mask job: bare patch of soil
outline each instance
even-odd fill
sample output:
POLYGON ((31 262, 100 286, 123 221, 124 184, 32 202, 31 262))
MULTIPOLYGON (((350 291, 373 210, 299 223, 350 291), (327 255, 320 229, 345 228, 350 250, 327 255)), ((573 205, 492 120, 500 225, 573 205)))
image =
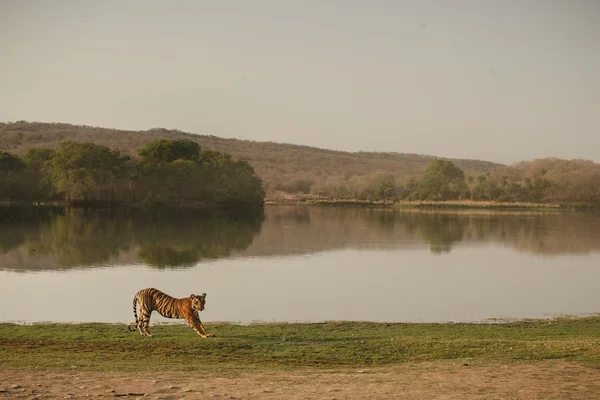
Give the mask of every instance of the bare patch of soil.
POLYGON ((139 373, 71 372, 67 373, 25 370, 0 370, 0 398, 58 399, 103 398, 194 399, 206 398, 217 399, 391 399, 587 399, 600 398, 600 370, 562 361, 547 361, 528 364, 504 364, 467 365, 445 362, 409 363, 394 367, 345 371, 341 372, 308 370, 235 372, 220 373, 191 370, 186 373, 179 372, 139 373))

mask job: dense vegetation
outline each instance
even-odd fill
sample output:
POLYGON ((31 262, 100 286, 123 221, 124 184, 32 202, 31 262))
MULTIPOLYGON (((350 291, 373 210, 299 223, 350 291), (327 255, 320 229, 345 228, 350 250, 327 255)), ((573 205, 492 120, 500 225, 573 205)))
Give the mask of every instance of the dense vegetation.
POLYGON ((120 151, 89 142, 62 141, 57 150, 38 148, 30 148, 23 156, 0 151, 0 200, 26 200, 30 201, 63 200, 69 203, 85 203, 102 201, 135 203, 139 201, 150 204, 199 202, 207 204, 262 204, 264 196, 261 180, 256 176, 251 166, 245 161, 235 161, 230 155, 212 150, 202 151, 197 143, 187 140, 162 140, 151 141, 139 150, 137 159, 121 155, 120 151))
MULTIPOLYGON (((132 162, 140 157, 136 150, 158 139, 183 140, 195 142, 204 149, 230 154, 253 168, 262 181, 267 195, 271 197, 315 197, 335 199, 379 200, 390 199, 431 200, 462 200, 575 204, 600 204, 600 164, 583 160, 543 159, 506 166, 489 162, 470 160, 437 160, 433 157, 413 154, 330 151, 303 146, 220 138, 213 136, 192 134, 159 128, 146 131, 129 131, 53 123, 30 123, 22 121, 15 123, 0 123, 0 150, 9 151, 27 164, 27 157, 34 164, 44 160, 49 149, 57 150, 65 140, 92 143, 114 149, 120 149, 119 156, 129 156, 132 162), (35 154, 28 154, 31 148, 45 148, 35 150, 35 154)), ((134 174, 131 183, 137 199, 147 196, 158 201, 171 197, 177 183, 176 179, 159 188, 159 182, 165 182, 156 169, 145 166, 146 175, 156 173, 153 190, 149 181, 139 182, 134 174)), ((201 178, 190 164, 171 159, 167 161, 150 157, 154 166, 165 163, 172 169, 168 174, 189 174, 196 179, 201 178)), ((218 176, 208 183, 207 191, 216 191, 217 179, 233 179, 237 172, 218 176)), ((41 180, 38 187, 41 192, 47 192, 50 182, 41 180)), ((230 193, 215 192, 216 197, 226 201, 230 193)), ((13 160, 5 163, 13 168, 18 161, 13 160)), ((247 187, 240 187, 239 192, 253 191, 247 187)), ((210 158, 211 153, 205 150, 199 153, 210 158)), ((36 168, 30 168, 29 174, 36 175, 36 168)), ((239 165, 242 174, 246 166, 239 165)), ((0 161, 1 169, 6 164, 0 161)), ((121 189, 117 188, 116 197, 121 189)))
MULTIPOLYGON (((327 150, 304 146, 276 143, 221 138, 208 135, 199 135, 159 128, 142 131, 131 131, 56 123, 39 123, 17 122, 15 123, 0 123, 0 150, 8 151, 15 154, 24 155, 30 148, 37 147, 57 149, 64 140, 93 143, 120 150, 121 154, 135 159, 138 155, 137 150, 152 141, 160 139, 183 140, 190 140, 199 144, 203 150, 209 149, 229 154, 236 159, 248 161, 262 181, 268 196, 272 196, 282 192, 296 194, 310 194, 317 195, 322 191, 324 196, 330 186, 342 182, 351 190, 359 194, 368 187, 383 174, 393 175, 397 187, 401 189, 405 181, 412 177, 418 177, 422 175, 428 163, 434 161, 435 157, 412 154, 359 152, 355 153, 327 150)), ((472 160, 451 160, 468 174, 476 175, 501 165, 489 162, 472 160)))
POLYGON ((331 179, 324 185, 317 187, 315 193, 322 197, 333 199, 351 199, 375 201, 380 200, 417 200, 438 201, 457 200, 490 201, 508 203, 539 203, 600 205, 600 164, 582 160, 570 160, 546 159, 520 163, 516 165, 495 168, 476 176, 467 175, 450 160, 437 159, 429 163, 420 179, 415 177, 410 178, 401 186, 391 173, 379 173, 372 176, 360 186, 356 183, 362 179, 337 180, 331 179))
POLYGON ((487 200, 494 200, 504 202, 531 202, 538 203, 551 200, 548 192, 554 184, 545 177, 547 171, 543 169, 532 180, 527 177, 524 178, 524 183, 509 181, 507 176, 503 176, 500 185, 488 179, 490 173, 479 175, 475 180, 472 176, 467 179, 463 171, 455 166, 451 161, 443 160, 435 160, 428 167, 423 177, 420 181, 412 179, 406 184, 406 192, 408 200, 431 200, 435 201, 446 200, 461 200, 470 199, 478 201, 487 200))
POLYGON ((343 322, 300 324, 261 324, 243 325, 206 323, 207 329, 218 336, 203 341, 188 327, 181 325, 156 325, 151 328, 154 336, 151 340, 128 331, 124 324, 38 324, 30 325, 0 324, 0 367, 37 369, 113 371, 145 371, 200 370, 308 368, 358 368, 395 365, 411 361, 452 360, 487 362, 512 362, 551 359, 563 359, 596 367, 600 366, 600 327, 598 317, 525 321, 495 324, 462 323, 428 324, 395 324, 343 322), (134 362, 123 354, 133 354, 144 362, 134 362))

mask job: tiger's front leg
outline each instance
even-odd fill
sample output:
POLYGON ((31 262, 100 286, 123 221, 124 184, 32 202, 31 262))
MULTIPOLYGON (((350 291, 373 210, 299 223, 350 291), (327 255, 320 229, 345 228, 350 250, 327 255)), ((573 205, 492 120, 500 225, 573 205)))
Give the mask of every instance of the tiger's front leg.
POLYGON ((216 337, 214 333, 208 333, 202 323, 201 322, 198 326, 194 326, 194 330, 195 330, 197 334, 204 338, 212 337, 216 337))
POLYGON ((205 328, 203 324, 200 320, 198 317, 198 319, 194 318, 191 322, 190 320, 189 323, 193 328, 196 332, 199 335, 204 338, 212 337, 216 337, 214 333, 208 333, 205 328))

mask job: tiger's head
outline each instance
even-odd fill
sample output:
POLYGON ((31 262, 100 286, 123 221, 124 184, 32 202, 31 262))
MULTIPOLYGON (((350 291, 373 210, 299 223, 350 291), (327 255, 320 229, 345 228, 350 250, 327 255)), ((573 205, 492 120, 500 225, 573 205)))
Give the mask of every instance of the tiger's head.
POLYGON ((206 293, 204 293, 200 296, 193 294, 190 295, 191 303, 191 308, 196 311, 203 311, 205 307, 206 299, 206 293))

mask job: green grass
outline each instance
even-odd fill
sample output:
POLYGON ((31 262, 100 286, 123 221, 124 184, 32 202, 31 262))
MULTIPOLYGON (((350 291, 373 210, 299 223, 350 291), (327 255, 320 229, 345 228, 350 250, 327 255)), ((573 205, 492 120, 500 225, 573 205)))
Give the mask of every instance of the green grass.
POLYGON ((362 367, 388 366, 412 361, 457 360, 461 362, 513 362, 552 359, 564 359, 600 368, 600 316, 584 318, 522 321, 496 324, 387 324, 342 322, 299 324, 255 324, 246 326, 230 324, 207 324, 207 329, 217 334, 217 338, 203 339, 197 336, 191 328, 181 325, 160 325, 151 327, 154 337, 148 338, 129 332, 125 324, 36 324, 32 325, 0 324, 0 368, 12 367, 33 369, 113 371, 183 371, 201 368, 208 370, 235 370, 317 368, 338 369, 362 367))

